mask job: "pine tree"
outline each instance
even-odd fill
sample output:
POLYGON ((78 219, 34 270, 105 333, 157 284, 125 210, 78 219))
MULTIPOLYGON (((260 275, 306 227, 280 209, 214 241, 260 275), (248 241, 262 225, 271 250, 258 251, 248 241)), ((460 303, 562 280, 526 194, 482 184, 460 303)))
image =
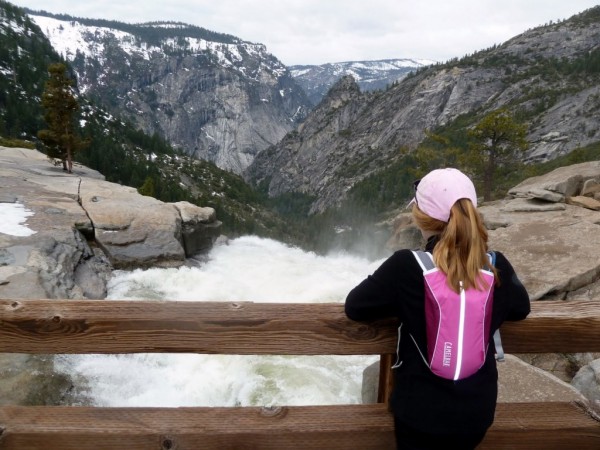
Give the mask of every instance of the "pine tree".
POLYGON ((482 176, 484 200, 491 200, 496 174, 499 168, 522 161, 521 157, 528 146, 526 138, 527 129, 526 125, 517 123, 506 108, 501 108, 486 115, 468 134, 473 140, 470 144, 467 152, 464 156, 464 164, 482 176))
POLYGON ((153 177, 147 176, 142 186, 138 188, 138 191, 141 195, 154 197, 155 195, 155 185, 153 177))
POLYGON ((48 128, 38 131, 38 136, 45 148, 48 157, 61 160, 65 171, 72 174, 72 160, 76 152, 88 145, 88 142, 79 137, 76 131, 76 115, 79 110, 79 105, 72 88, 73 82, 66 74, 66 66, 60 62, 49 66, 48 71, 50 76, 45 85, 45 89, 42 95, 42 106, 45 110, 44 118, 48 128))

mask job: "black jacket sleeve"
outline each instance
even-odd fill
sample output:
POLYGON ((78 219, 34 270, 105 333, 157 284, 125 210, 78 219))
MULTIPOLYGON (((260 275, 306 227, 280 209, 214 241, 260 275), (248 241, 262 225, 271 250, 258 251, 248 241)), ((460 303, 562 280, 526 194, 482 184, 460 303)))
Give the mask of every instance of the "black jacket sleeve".
POLYGON ((402 309, 401 301, 407 297, 414 296, 422 296, 423 288, 422 271, 410 250, 401 250, 396 252, 386 260, 369 276, 353 289, 349 293, 346 299, 345 306, 346 315, 352 320, 363 321, 395 317, 402 319, 402 309))
POLYGON ((500 315, 500 323, 505 320, 512 321, 524 320, 530 312, 530 300, 526 289, 519 279, 512 266, 505 256, 500 252, 496 252, 496 267, 500 281, 500 285, 495 287, 494 294, 494 305, 499 307, 502 312, 500 315))
POLYGON ((393 255, 385 261, 382 264, 372 275, 370 275, 349 292, 345 302, 345 310, 346 314, 350 319, 358 321, 373 320, 394 316, 394 306, 395 298, 394 293, 389 282, 394 276, 395 267, 393 255))

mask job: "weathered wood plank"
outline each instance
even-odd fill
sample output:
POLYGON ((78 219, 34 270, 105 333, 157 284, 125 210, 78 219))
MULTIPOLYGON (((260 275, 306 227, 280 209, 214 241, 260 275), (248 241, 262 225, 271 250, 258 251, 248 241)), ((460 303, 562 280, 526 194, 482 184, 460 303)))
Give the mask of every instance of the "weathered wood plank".
POLYGON ((0 407, 0 426, 5 429, 0 438, 0 450, 82 450, 111 449, 146 450, 157 449, 202 450, 243 449, 265 449, 269 450, 302 449, 394 449, 393 418, 382 405, 359 405, 265 408, 252 407, 244 408, 80 408, 58 407, 0 407))
POLYGON ((505 322, 501 329, 502 340, 505 350, 511 353, 561 353, 594 352, 600 351, 600 299, 596 301, 542 301, 532 302, 530 315, 525 321, 517 322, 505 322))
MULTIPOLYGON (((341 304, 318 304, 145 301, 72 300, 0 300, 0 352, 29 353, 112 353, 165 352, 220 354, 265 354, 302 355, 395 354, 397 324, 390 320, 367 324, 355 322, 346 318, 341 304)), ((540 302, 532 303, 532 314, 525 321, 505 324, 501 330, 505 351, 512 353, 577 352, 600 352, 600 302, 540 302)))
POLYGON ((1 300, 0 305, 0 352, 29 353, 111 353, 168 352, 218 354, 262 354, 305 355, 326 354, 339 355, 389 353, 389 348, 394 348, 393 321, 386 321, 390 326, 374 326, 347 320, 341 304, 239 303, 212 302, 138 301, 113 301, 1 300))
MULTIPOLYGON (((9 406, 0 408, 0 450, 39 450, 136 449, 212 449, 237 448, 278 449, 394 449, 393 420, 385 404, 369 405, 346 405, 267 408, 113 408, 49 407, 23 407, 9 406)), ((505 449, 526 450, 571 448, 582 450, 600 449, 600 424, 574 403, 502 403, 498 405, 496 420, 480 448, 499 450, 505 449)))
POLYGON ((525 450, 562 450, 566 449, 589 450, 595 450, 600 449, 600 423, 591 416, 584 407, 574 402, 541 402, 537 403, 498 403, 495 421, 478 450, 500 450, 504 449, 525 450))

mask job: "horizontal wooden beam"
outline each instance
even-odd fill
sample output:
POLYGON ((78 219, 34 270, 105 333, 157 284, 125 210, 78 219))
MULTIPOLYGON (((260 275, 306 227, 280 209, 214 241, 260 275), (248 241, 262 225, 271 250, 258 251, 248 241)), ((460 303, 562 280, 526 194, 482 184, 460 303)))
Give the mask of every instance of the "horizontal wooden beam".
POLYGON ((501 328, 501 335, 505 351, 512 353, 561 353, 600 352, 600 301, 536 301, 531 303, 531 312, 526 320, 517 322, 505 322, 501 328))
POLYGON ((89 450, 101 448, 107 450, 197 449, 210 450, 235 449, 240 448, 268 450, 303 449, 394 449, 393 418, 382 404, 333 406, 262 408, 258 407, 206 408, 103 408, 71 407, 0 407, 0 425, 4 430, 0 438, 0 450, 89 450))
MULTIPOLYGON (((217 354, 348 355, 395 354, 397 325, 394 320, 365 323, 354 322, 346 318, 342 304, 259 303, 90 300, 0 300, 0 352, 49 354, 72 353, 111 353, 168 352, 217 354)), ((600 352, 600 302, 537 301, 532 303, 532 314, 524 321, 505 324, 501 330, 505 352, 513 353, 578 352, 600 352)))
POLYGON ((341 304, 317 304, 154 301, 62 300, 0 300, 0 352, 29 353, 111 353, 164 352, 218 354, 271 354, 294 355, 337 354, 343 355, 360 354, 379 354, 395 347, 395 327, 392 320, 371 325, 347 320, 341 304))
MULTIPOLYGON (((165 449, 193 449, 254 448, 279 450, 305 448, 310 449, 394 449, 393 417, 384 404, 261 408, 257 407, 211 408, 101 408, 79 407, 24 407, 12 406, 0 407, 0 450, 59 450, 118 449, 138 450, 165 449)), ((570 448, 580 450, 600 449, 600 424, 590 416, 584 408, 572 402, 544 402, 540 403, 502 403, 498 405, 495 421, 479 449, 546 450, 570 448)))
POLYGON ((536 402, 534 403, 499 403, 496 409, 496 417, 484 440, 476 449, 481 450, 540 450, 562 450, 566 449, 591 450, 600 448, 600 422, 590 415, 589 410, 585 406, 575 402, 536 402))
POLYGON ((589 450, 600 449, 600 422, 592 416, 587 406, 574 402, 538 402, 534 403, 498 403, 496 412, 495 421, 477 450, 500 450, 504 449, 521 450, 562 450, 566 449, 589 450))

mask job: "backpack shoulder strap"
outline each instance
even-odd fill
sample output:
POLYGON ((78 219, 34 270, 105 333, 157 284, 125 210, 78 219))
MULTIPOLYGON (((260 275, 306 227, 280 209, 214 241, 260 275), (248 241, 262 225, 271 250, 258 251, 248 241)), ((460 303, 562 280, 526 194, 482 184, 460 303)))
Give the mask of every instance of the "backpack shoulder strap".
POLYGON ((501 362, 505 361, 505 357, 503 348, 501 340, 500 331, 501 330, 497 329, 494 334, 493 336, 496 353, 496 360, 500 362, 501 362))
POLYGON ((435 267, 432 256, 429 252, 426 252, 419 250, 412 252, 424 272, 434 269, 435 267))
MULTIPOLYGON (((418 250, 412 252, 424 273, 435 268, 435 264, 433 263, 433 259, 431 254, 427 252, 418 250)), ((411 338, 414 344, 422 358, 426 366, 430 368, 430 364, 411 333, 409 332, 408 334, 411 338)))
MULTIPOLYGON (((504 361, 505 359, 504 352, 501 340, 500 331, 499 329, 495 331, 493 336, 496 353, 496 361, 504 361)), ((492 265, 495 266, 496 260, 496 253, 492 251, 488 252, 488 256, 492 265)))
POLYGON ((493 251, 489 251, 487 254, 489 259, 492 266, 495 266, 496 260, 496 253, 493 251))

